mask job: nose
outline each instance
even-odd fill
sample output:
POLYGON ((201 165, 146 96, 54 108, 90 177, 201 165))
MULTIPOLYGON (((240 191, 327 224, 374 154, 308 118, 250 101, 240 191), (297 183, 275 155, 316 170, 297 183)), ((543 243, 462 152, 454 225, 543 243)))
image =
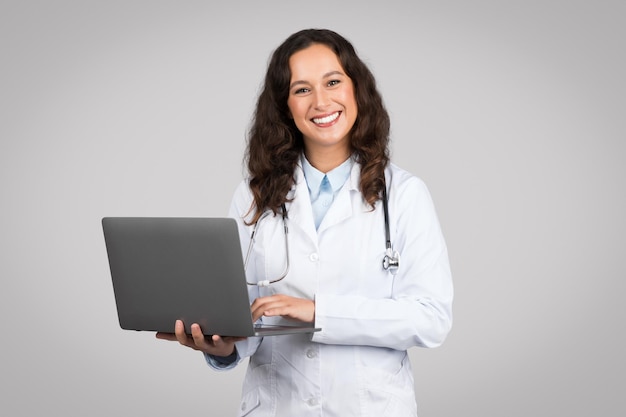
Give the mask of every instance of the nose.
POLYGON ((315 108, 322 109, 326 107, 330 104, 330 94, 326 91, 323 89, 316 89, 314 93, 313 102, 315 108))

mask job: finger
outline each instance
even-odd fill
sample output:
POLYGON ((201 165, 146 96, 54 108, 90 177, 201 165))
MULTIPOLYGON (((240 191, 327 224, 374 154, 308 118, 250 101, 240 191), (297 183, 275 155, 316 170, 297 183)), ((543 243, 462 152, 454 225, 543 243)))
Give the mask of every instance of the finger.
POLYGON ((158 339, 172 341, 177 341, 176 335, 174 333, 158 332, 156 334, 156 338, 158 339))
POLYGON ((285 316, 289 317, 293 315, 293 314, 297 312, 292 306, 288 305, 273 305, 267 307, 264 311, 262 315, 266 317, 285 316))
POLYGON ((274 302, 264 304, 260 310, 255 312, 258 316, 274 317, 272 316, 281 316, 287 318, 305 322, 313 322, 315 317, 315 303, 310 300, 299 299, 288 297, 284 297, 274 302))
POLYGON ((251 306, 252 311, 259 310, 263 305, 267 304, 272 297, 261 297, 256 299, 255 299, 251 306))
POLYGON ((251 306, 251 310, 254 322, 267 313, 268 310, 278 307, 284 303, 283 297, 277 295, 273 296, 261 297, 256 299, 251 306))
POLYGON ((205 336, 202 331, 200 326, 196 323, 191 325, 191 333, 195 346, 201 350, 205 350, 211 346, 207 341, 205 336))
POLYGON ((222 337, 218 335, 213 335, 211 338, 213 348, 217 355, 222 356, 229 356, 235 352, 236 347, 235 342, 247 339, 244 337, 222 337))
POLYGON ((175 327, 175 332, 176 340, 181 344, 187 346, 189 346, 189 340, 188 336, 185 331, 184 324, 181 320, 176 320, 175 327))
POLYGON ((211 335, 211 340, 214 346, 219 346, 231 343, 242 341, 247 339, 247 337, 237 336, 229 336, 211 335))
POLYGON ((220 352, 223 356, 227 356, 231 354, 234 350, 234 343, 230 342, 227 343, 224 338, 223 338, 218 335, 212 335, 211 339, 214 349, 215 347, 216 352, 220 352), (233 345, 229 348, 229 345, 233 345))
POLYGON ((258 305, 255 309, 254 307, 251 312, 252 316, 253 322, 255 322, 264 315, 264 311, 263 307, 259 308, 258 305))
POLYGON ((262 314, 266 316, 273 316, 285 314, 289 314, 290 310, 292 310, 295 305, 295 300, 289 297, 285 296, 278 296, 266 300, 260 305, 258 310, 263 312, 262 314))
POLYGON ((253 321, 256 321, 263 316, 270 316, 275 314, 270 313, 279 307, 275 304, 269 303, 267 303, 257 307, 256 309, 252 310, 253 321))
POLYGON ((254 300, 254 301, 251 306, 259 306, 271 303, 277 302, 290 298, 290 297, 280 294, 270 296, 260 297, 254 300))

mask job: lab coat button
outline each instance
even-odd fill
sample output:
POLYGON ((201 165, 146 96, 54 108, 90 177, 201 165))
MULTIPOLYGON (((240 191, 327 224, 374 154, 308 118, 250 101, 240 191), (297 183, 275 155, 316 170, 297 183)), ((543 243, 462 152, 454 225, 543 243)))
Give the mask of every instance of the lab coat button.
POLYGON ((314 406, 318 405, 318 400, 315 398, 310 398, 307 402, 309 406, 314 406))
POLYGON ((317 355, 314 349, 308 349, 306 353, 307 358, 312 359, 316 357, 317 355))
POLYGON ((319 255, 316 253, 311 253, 309 257, 310 261, 315 262, 317 262, 319 259, 319 255))

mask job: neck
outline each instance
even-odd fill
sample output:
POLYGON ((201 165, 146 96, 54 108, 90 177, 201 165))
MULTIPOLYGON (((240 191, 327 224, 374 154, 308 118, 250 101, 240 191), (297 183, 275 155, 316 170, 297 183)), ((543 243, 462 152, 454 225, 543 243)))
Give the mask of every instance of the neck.
POLYGON ((350 153, 348 149, 342 150, 317 150, 305 149, 305 156, 311 165, 321 172, 326 173, 341 165, 344 162, 350 157, 350 153))

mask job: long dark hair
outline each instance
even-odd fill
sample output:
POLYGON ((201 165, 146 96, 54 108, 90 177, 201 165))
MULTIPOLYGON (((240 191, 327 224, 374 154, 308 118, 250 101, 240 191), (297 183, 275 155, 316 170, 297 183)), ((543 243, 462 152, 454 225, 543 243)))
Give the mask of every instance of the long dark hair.
POLYGON ((287 103, 291 78, 289 59, 293 54, 314 44, 325 44, 337 55, 346 74, 353 81, 358 114, 350 135, 351 152, 361 167, 360 189, 367 204, 373 208, 375 203, 380 197, 384 184, 384 170, 389 162, 389 138, 390 120, 372 74, 364 62, 360 59, 351 43, 343 37, 333 31, 324 29, 307 29, 292 34, 272 54, 249 132, 245 157, 249 175, 249 184, 254 200, 251 212, 255 211, 249 224, 254 224, 265 210, 271 210, 276 214, 287 200, 287 194, 295 181, 294 172, 304 147, 303 137, 290 115, 287 103))

